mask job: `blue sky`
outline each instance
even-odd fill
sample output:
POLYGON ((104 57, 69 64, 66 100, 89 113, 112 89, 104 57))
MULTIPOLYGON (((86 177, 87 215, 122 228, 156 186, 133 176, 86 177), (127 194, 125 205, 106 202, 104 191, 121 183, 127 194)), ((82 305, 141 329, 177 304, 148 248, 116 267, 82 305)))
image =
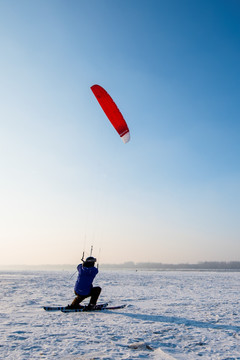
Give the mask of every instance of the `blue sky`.
POLYGON ((15 264, 78 263, 84 249, 88 250, 93 243, 96 257, 101 249, 101 261, 106 263, 127 261, 194 262, 209 260, 240 260, 239 221, 240 205, 240 141, 239 137, 240 55, 240 5, 238 1, 143 0, 33 1, 0 1, 0 76, 1 80, 0 135, 1 247, 0 264, 15 264), (93 84, 100 84, 111 94, 127 121, 131 134, 131 142, 124 145, 102 111, 90 89, 93 84))

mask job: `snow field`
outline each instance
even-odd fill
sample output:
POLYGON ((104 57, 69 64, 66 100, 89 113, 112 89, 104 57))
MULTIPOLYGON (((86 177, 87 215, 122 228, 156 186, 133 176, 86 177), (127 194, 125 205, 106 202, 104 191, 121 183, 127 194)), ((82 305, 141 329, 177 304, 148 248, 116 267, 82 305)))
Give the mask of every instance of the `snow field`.
POLYGON ((66 305, 71 302, 74 296, 73 289, 75 278, 70 279, 71 273, 65 271, 45 272, 0 272, 1 287, 0 304, 0 358, 17 360, 39 359, 94 360, 142 359, 165 360, 175 359, 184 360, 206 359, 217 360, 240 360, 240 339, 239 288, 240 272, 210 272, 104 271, 100 270, 94 284, 103 287, 99 302, 109 302, 113 305, 128 304, 127 308, 117 310, 87 313, 78 313, 46 312, 41 307, 45 305, 66 305))

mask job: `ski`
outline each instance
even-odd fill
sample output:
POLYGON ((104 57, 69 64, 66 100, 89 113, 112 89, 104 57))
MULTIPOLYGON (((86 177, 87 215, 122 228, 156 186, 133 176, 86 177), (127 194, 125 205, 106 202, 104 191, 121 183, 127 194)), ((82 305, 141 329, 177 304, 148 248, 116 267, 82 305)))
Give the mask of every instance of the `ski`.
MULTIPOLYGON (((58 311, 73 310, 88 311, 86 310, 90 311, 91 310, 87 308, 87 304, 86 306, 82 306, 78 309, 69 309, 69 307, 67 306, 45 306, 42 308, 46 311, 58 311)), ((97 304, 95 309, 93 310, 101 310, 108 305, 108 303, 104 303, 102 304, 97 304)))
POLYGON ((125 308, 127 305, 119 305, 117 306, 108 306, 104 309, 108 310, 112 310, 125 308))
POLYGON ((56 307, 52 306, 44 306, 43 309, 47 311, 60 311, 66 308, 65 306, 54 306, 56 307))
POLYGON ((127 305, 113 306, 107 306, 107 303, 104 307, 104 303, 102 307, 102 305, 96 305, 96 307, 92 309, 90 309, 86 306, 82 308, 77 309, 73 309, 65 308, 61 310, 61 311, 65 313, 76 312, 90 312, 95 311, 112 310, 121 309, 125 307, 127 305))
POLYGON ((81 308, 72 309, 67 306, 44 306, 43 308, 44 310, 49 312, 60 311, 65 313, 74 312, 86 312, 95 311, 112 310, 121 309, 125 307, 126 307, 126 305, 112 306, 108 306, 108 303, 105 303, 101 304, 97 304, 95 308, 91 309, 89 309, 87 305, 85 306, 79 307, 81 308))

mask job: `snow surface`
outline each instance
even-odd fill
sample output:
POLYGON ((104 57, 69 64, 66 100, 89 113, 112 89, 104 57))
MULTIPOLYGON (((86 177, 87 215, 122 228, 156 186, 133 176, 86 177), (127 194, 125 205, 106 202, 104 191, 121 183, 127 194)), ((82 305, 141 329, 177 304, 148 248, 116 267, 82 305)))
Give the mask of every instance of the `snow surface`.
POLYGON ((71 273, 66 271, 44 272, 0 272, 1 291, 0 300, 0 359, 62 359, 67 360, 114 359, 149 359, 156 360, 185 359, 216 359, 227 360, 240 359, 240 343, 239 288, 240 272, 179 272, 105 271, 101 271, 94 282, 103 288, 99 302, 109 302, 113 305, 128 304, 126 308, 120 310, 84 313, 45 312, 41 306, 66 305, 72 301, 75 278, 70 279, 71 273))

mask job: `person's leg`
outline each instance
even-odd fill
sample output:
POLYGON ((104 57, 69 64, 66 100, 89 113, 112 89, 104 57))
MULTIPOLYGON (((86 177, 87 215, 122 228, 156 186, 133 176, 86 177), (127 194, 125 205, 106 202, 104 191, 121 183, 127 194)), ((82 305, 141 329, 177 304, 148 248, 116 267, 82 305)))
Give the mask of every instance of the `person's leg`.
POLYGON ((70 306, 74 308, 74 307, 78 307, 81 302, 87 297, 89 296, 78 295, 75 291, 76 296, 71 305, 70 306))
POLYGON ((89 305, 93 305, 92 306, 96 305, 98 298, 101 292, 101 288, 99 287, 94 287, 91 289, 90 296, 91 296, 90 300, 89 305))

